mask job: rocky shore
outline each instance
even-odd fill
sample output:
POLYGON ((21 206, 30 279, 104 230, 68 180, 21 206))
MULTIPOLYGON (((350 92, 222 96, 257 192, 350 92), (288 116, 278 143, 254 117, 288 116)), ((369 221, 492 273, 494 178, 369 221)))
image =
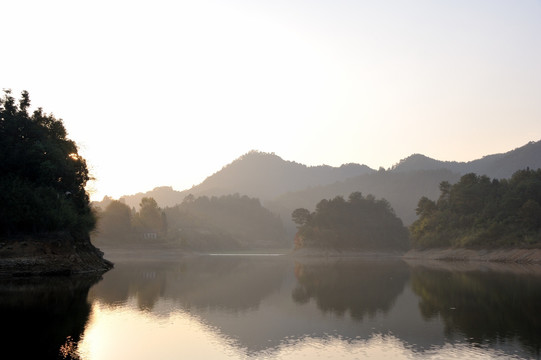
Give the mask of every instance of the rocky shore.
POLYGON ((458 248, 454 249, 450 248, 445 248, 441 249, 411 250, 402 255, 404 259, 429 260, 464 261, 491 262, 530 264, 541 264, 541 249, 516 249, 512 248, 492 249, 482 249, 478 250, 458 248))
POLYGON ((102 252, 92 245, 89 238, 75 241, 69 233, 56 233, 37 236, 30 236, 14 239, 0 239, 0 277, 42 276, 55 275, 65 275, 95 273, 102 273, 109 270, 113 267, 113 263, 105 259, 102 252))
POLYGON ((517 248, 487 249, 478 249, 478 250, 459 248, 448 248, 417 250, 413 249, 406 252, 380 251, 346 250, 307 248, 303 248, 292 251, 291 255, 295 257, 352 257, 376 259, 391 258, 401 258, 405 260, 428 261, 479 262, 504 263, 529 264, 541 264, 541 249, 521 249, 517 248))

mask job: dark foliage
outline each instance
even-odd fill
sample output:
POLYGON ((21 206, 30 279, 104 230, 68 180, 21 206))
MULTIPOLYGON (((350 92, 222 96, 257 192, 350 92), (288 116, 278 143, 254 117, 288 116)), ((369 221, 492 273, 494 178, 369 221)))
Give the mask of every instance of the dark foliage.
POLYGON ((541 169, 535 170, 526 169, 515 172, 510 179, 491 180, 486 176, 479 176, 472 173, 464 175, 457 184, 451 185, 447 182, 442 182, 440 186, 440 197, 436 202, 424 197, 420 199, 416 210, 419 217, 410 228, 413 246, 417 248, 438 247, 499 247, 514 246, 524 247, 541 246, 541 169))
POLYGON ((51 114, 46 115, 40 107, 30 115, 28 111, 30 103, 29 94, 24 90, 18 103, 12 96, 10 90, 4 90, 4 95, 0 101, 0 236, 6 237, 67 230, 79 237, 88 233, 95 226, 95 219, 90 207, 88 195, 84 189, 89 177, 85 160, 79 156, 75 142, 67 138, 67 134, 62 122, 51 114))
POLYGON ((338 196, 331 200, 321 200, 316 207, 316 211, 310 214, 304 209, 298 209, 293 212, 293 219, 299 226, 295 242, 295 248, 309 247, 343 249, 368 249, 372 250, 389 249, 403 250, 408 248, 408 233, 402 222, 395 214, 389 203, 385 199, 377 200, 371 195, 365 197, 359 192, 355 192, 350 195, 348 200, 338 196))

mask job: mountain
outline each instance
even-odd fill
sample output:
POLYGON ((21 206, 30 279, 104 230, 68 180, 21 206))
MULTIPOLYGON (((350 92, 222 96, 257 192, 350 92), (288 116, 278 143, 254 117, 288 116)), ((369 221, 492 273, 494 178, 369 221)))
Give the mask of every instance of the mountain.
MULTIPOLYGON (((284 194, 268 204, 268 207, 284 216, 296 208, 303 207, 312 211, 319 200, 332 198, 339 195, 346 197, 353 191, 359 191, 365 194, 371 194, 378 198, 385 198, 390 202, 396 213, 403 221, 407 225, 411 224, 417 217, 415 210, 418 200, 423 196, 436 200, 440 194, 439 185, 443 180, 454 184, 460 179, 461 175, 472 172, 492 178, 509 178, 515 171, 529 167, 533 169, 541 168, 541 141, 529 143, 506 153, 490 155, 470 162, 449 162, 436 160, 420 154, 414 154, 402 160, 388 171, 381 171, 364 174, 336 183, 284 194)), ((293 226, 289 222, 289 228, 290 232, 293 226)))
POLYGON ((516 171, 528 167, 534 169, 541 168, 541 141, 529 143, 506 153, 489 155, 482 158, 468 162, 452 162, 436 160, 420 154, 414 154, 402 160, 391 169, 395 172, 404 172, 420 170, 429 170, 446 169, 460 174, 473 173, 482 175, 486 175, 491 178, 509 178, 516 171))
POLYGON ((333 167, 325 165, 311 167, 291 161, 286 161, 273 153, 266 153, 255 151, 250 151, 206 179, 200 184, 188 191, 195 195, 221 195, 235 193, 240 193, 265 200, 274 198, 286 192, 304 189, 308 187, 329 184, 359 175, 373 172, 374 170, 365 165, 348 164, 337 167, 333 167))
POLYGON ((425 196, 435 200, 439 195, 439 185, 442 181, 457 182, 463 174, 471 172, 487 175, 492 178, 509 178, 515 171, 529 167, 533 169, 541 168, 541 141, 536 141, 505 153, 489 155, 469 162, 453 162, 441 161, 419 154, 415 154, 402 160, 389 170, 376 171, 364 165, 350 164, 334 167, 324 165, 311 167, 291 161, 287 161, 274 154, 252 151, 240 157, 189 190, 177 191, 170 187, 158 187, 151 191, 123 197, 124 201, 131 207, 136 207, 144 196, 153 196, 161 207, 172 206, 180 203, 189 194, 196 196, 218 196, 238 193, 260 199, 263 205, 281 216, 290 232, 296 229, 290 219, 293 210, 302 206, 312 211, 319 200, 340 195, 346 197, 356 190, 366 195, 372 194, 378 198, 384 198, 388 200, 399 217, 408 225, 416 219, 415 208, 420 197, 425 196))
POLYGON ((123 201, 131 207, 138 208, 140 200, 144 197, 153 197, 161 207, 172 206, 181 203, 185 196, 189 194, 196 196, 219 196, 237 193, 260 199, 264 202, 287 192, 302 190, 308 187, 325 185, 344 180, 348 178, 374 172, 374 170, 365 165, 353 164, 346 164, 339 167, 333 167, 325 165, 311 167, 291 161, 287 161, 274 154, 255 151, 250 151, 222 168, 221 170, 206 178, 202 183, 184 191, 177 191, 170 187, 157 187, 151 191, 122 197, 123 201))
MULTIPOLYGON (((406 172, 380 171, 361 175, 328 185, 315 187, 296 192, 285 193, 266 204, 269 209, 280 214, 283 219, 289 220, 294 209, 302 207, 313 211, 317 203, 322 199, 331 199, 337 196, 347 197, 353 192, 358 191, 365 195, 371 194, 378 198, 384 198, 389 201, 397 216, 401 218, 405 225, 412 223, 416 218, 415 209, 420 198, 424 196, 435 200, 439 195, 439 184, 443 181, 456 182, 461 178, 459 174, 446 169, 436 170, 414 170, 406 172)), ((293 224, 290 222, 285 224, 289 232, 293 231, 293 224)))

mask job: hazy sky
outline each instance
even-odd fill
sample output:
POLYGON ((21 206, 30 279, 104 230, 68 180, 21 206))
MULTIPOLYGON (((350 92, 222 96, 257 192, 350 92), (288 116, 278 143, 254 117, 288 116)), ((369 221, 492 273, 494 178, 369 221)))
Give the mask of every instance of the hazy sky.
POLYGON ((0 87, 29 91, 33 104, 63 119, 70 137, 78 143, 96 179, 89 189, 96 200, 106 194, 116 197, 167 185, 183 191, 252 149, 275 153, 283 158, 310 165, 356 162, 386 168, 415 152, 442 160, 470 161, 487 154, 505 152, 541 138, 541 0, 409 0, 349 1, 345 0, 115 1, 49 1, 0 0, 1 24, 0 87))

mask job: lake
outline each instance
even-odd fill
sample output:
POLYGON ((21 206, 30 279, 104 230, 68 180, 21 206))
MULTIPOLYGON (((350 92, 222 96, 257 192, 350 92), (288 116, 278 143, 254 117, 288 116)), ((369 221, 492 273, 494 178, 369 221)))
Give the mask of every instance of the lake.
POLYGON ((3 327, 2 351, 17 358, 105 360, 110 359, 456 359, 539 359, 541 347, 541 266, 448 262, 405 262, 399 259, 362 260, 351 258, 309 258, 295 259, 285 256, 207 255, 160 261, 149 259, 116 261, 115 268, 99 278, 12 279, 2 281, 0 287, 0 308, 3 327))

